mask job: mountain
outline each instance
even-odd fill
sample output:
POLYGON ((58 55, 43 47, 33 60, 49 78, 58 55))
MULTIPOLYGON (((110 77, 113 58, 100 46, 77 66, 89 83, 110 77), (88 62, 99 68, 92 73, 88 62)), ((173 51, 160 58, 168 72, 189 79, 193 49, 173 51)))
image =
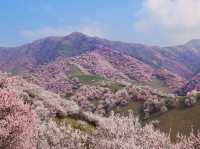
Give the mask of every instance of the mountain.
MULTIPOLYGON (((62 59, 67 61, 80 69, 88 73, 105 77, 113 80, 122 81, 131 81, 142 84, 145 83, 154 86, 167 88, 171 91, 177 90, 184 86, 193 76, 196 73, 200 70, 200 51, 199 40, 193 40, 183 45, 171 47, 147 46, 147 45, 132 43, 127 43, 116 41, 112 41, 96 37, 90 37, 81 33, 75 32, 67 36, 61 37, 49 37, 27 44, 18 47, 8 48, 0 47, 0 70, 11 72, 13 75, 18 74, 24 75, 25 74, 33 74, 37 72, 35 71, 42 72, 38 69, 47 69, 51 65, 60 65, 57 59, 62 59)), ((67 67, 64 69, 68 69, 68 65, 61 67, 67 67)))
MULTIPOLYGON (((124 135, 124 127, 129 135, 130 126, 139 126, 139 122, 133 121, 133 116, 127 117, 126 116, 130 111, 139 117, 142 122, 147 123, 153 119, 152 124, 161 130, 172 133, 171 140, 181 131, 184 135, 188 134, 192 131, 187 126, 193 126, 195 134, 200 129, 198 115, 200 111, 198 105, 200 93, 192 90, 200 90, 200 40, 192 40, 183 45, 169 47, 149 46, 141 44, 112 41, 95 37, 90 37, 81 33, 76 32, 64 37, 50 37, 17 47, 10 48, 0 47, 0 70, 9 72, 8 74, 4 73, 0 73, 0 99, 6 99, 10 97, 15 101, 20 100, 22 106, 24 102, 36 115, 35 119, 38 123, 37 129, 38 133, 38 148, 69 148, 69 144, 77 145, 77 139, 88 147, 96 138, 97 143, 103 139, 103 149, 105 142, 105 135, 99 140, 97 133, 109 132, 112 139, 114 127, 118 133, 118 125, 122 130, 124 135), (125 117, 119 117, 112 115, 112 112, 125 115, 125 117), (186 95, 178 97, 178 93, 186 95), (85 133, 87 138, 82 138, 85 133), (176 125, 181 121, 181 125, 176 125), (160 123, 156 123, 158 119, 160 123)), ((154 127, 150 125, 149 127, 141 127, 142 129, 151 128, 153 131, 146 133, 159 132, 153 129, 154 127)), ((2 110, 3 112, 7 111, 11 112, 16 103, 10 107, 11 110, 2 110)), ((141 130, 146 137, 148 135, 141 130)), ((2 103, 7 105, 7 99, 6 102, 2 103)), ((17 107, 19 112, 21 108, 17 107)), ((134 132, 130 134, 139 134, 134 132)))
POLYGON ((200 64, 200 45, 197 44, 198 41, 199 41, 200 44, 200 40, 192 40, 191 41, 183 45, 172 47, 163 48, 161 52, 163 55, 164 56, 171 60, 174 60, 179 64, 177 68, 176 67, 177 71, 180 71, 180 68, 179 70, 179 66, 183 65, 186 71, 187 69, 188 73, 186 73, 183 71, 182 73, 180 72, 180 73, 180 75, 185 76, 189 79, 199 70, 200 64), (182 74, 183 73, 185 73, 186 74, 182 74))

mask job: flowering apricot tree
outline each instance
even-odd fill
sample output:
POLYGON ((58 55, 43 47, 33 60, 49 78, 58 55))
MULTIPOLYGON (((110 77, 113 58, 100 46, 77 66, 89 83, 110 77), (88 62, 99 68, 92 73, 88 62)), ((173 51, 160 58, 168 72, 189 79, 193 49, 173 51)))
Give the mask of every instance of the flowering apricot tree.
POLYGON ((35 113, 31 111, 29 106, 24 104, 21 100, 17 98, 16 94, 12 91, 4 89, 1 89, 0 92, 0 148, 5 149, 31 149, 35 148, 35 143, 34 138, 36 134, 36 118, 35 113))

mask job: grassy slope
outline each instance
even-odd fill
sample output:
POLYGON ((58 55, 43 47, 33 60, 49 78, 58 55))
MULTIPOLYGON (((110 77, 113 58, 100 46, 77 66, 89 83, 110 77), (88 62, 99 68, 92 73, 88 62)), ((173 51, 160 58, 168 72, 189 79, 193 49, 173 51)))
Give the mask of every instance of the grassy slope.
POLYGON ((80 75, 75 75, 75 77, 79 78, 80 82, 83 84, 91 84, 99 81, 104 80, 104 78, 100 76, 96 75, 90 75, 82 74, 80 75))
POLYGON ((70 79, 71 78, 77 77, 80 81, 82 84, 91 85, 100 85, 100 86, 110 88, 112 92, 115 92, 125 87, 125 86, 119 83, 108 80, 107 79, 103 77, 98 75, 88 74, 84 74, 79 68, 75 67, 71 68, 73 69, 70 75, 70 79), (106 83, 106 85, 104 86, 101 85, 102 80, 103 81, 107 82, 106 83))
MULTIPOLYGON (((143 121, 144 123, 149 122, 153 120, 159 120, 160 122, 156 129, 159 129, 167 133, 171 133, 171 137, 172 141, 175 141, 176 139, 177 134, 180 133, 184 135, 188 135, 192 130, 193 128, 194 132, 200 131, 200 103, 199 101, 196 105, 190 108, 186 108, 184 107, 180 104, 178 108, 171 110, 168 112, 164 114, 158 114, 152 115, 151 119, 147 121, 143 121)), ((142 104, 138 102, 131 102, 126 106, 122 107, 118 107, 113 110, 118 113, 127 115, 127 113, 131 111, 135 114, 142 118, 142 114, 141 107, 142 109, 142 104)))
POLYGON ((200 103, 198 103, 193 107, 185 109, 187 108, 184 108, 180 107, 176 109, 170 111, 165 114, 157 116, 156 116, 152 119, 155 120, 155 119, 160 121, 158 128, 159 129, 165 132, 171 132, 172 138, 172 140, 175 140, 177 134, 180 133, 187 135, 191 132, 192 128, 194 129, 194 133, 195 132, 200 130, 200 103))
POLYGON ((75 66, 70 69, 72 69, 70 74, 68 74, 69 76, 69 78, 73 78, 77 77, 82 84, 92 85, 93 83, 97 83, 97 82, 105 80, 105 78, 101 76, 97 75, 89 74, 85 74, 77 67, 75 66))
POLYGON ((54 120, 58 123, 56 124, 62 125, 64 124, 72 128, 73 129, 77 129, 81 131, 83 133, 91 133, 96 129, 95 126, 85 121, 83 121, 79 119, 72 117, 65 117, 63 118, 57 118, 54 120))
POLYGON ((128 102, 130 103, 126 106, 120 107, 119 106, 113 109, 114 111, 114 112, 127 115, 129 112, 134 112, 132 113, 140 117, 142 112, 141 110, 142 108, 142 103, 140 102, 128 102))
POLYGON ((77 53, 78 51, 78 50, 73 48, 70 46, 66 44, 61 44, 63 45, 60 45, 59 49, 63 54, 67 56, 71 56, 77 53))

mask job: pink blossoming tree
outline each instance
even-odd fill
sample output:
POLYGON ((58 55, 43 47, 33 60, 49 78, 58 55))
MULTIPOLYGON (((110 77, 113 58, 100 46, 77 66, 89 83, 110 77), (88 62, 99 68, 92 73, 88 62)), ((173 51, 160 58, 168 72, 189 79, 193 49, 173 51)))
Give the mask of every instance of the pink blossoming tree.
POLYGON ((15 93, 11 91, 3 89, 0 89, 0 148, 3 149, 32 149, 36 148, 34 139, 36 136, 36 115, 31 111, 29 106, 25 105, 22 101, 22 100, 18 99, 15 93))

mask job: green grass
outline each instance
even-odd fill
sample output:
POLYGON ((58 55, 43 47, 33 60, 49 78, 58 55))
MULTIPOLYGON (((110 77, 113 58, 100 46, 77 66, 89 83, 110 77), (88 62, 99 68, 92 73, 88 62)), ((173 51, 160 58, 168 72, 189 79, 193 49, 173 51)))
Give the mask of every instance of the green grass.
POLYGON ((76 118, 70 117, 66 117, 64 118, 56 118, 56 120, 57 124, 61 124, 62 123, 66 124, 72 128, 73 129, 77 129, 81 131, 83 133, 92 133, 96 128, 95 126, 84 121, 82 121, 76 118))
POLYGON ((147 85, 155 89, 158 89, 166 93, 172 93, 172 90, 169 89, 165 83, 165 82, 159 79, 154 77, 153 79, 152 77, 152 81, 144 82, 140 83, 142 82, 135 81, 132 81, 133 84, 144 86, 147 85))
POLYGON ((18 65, 10 71, 12 77, 13 76, 14 76, 18 74, 22 68, 22 66, 20 65, 18 65))
POLYGON ((89 84, 89 85, 100 81, 105 80, 105 78, 101 76, 97 75, 88 74, 84 74, 78 67, 75 66, 70 69, 72 69, 70 74, 69 78, 72 78, 70 79, 77 77, 82 84, 89 84))
POLYGON ((82 84, 91 84, 104 80, 104 78, 98 75, 90 75, 83 74, 79 75, 76 75, 72 77, 77 77, 82 84))
POLYGON ((169 93, 173 92, 166 86, 165 82, 157 78, 153 78, 152 81, 150 81, 146 84, 156 89, 158 89, 165 92, 169 93))
POLYGON ((127 106, 121 107, 116 107, 112 110, 114 110, 114 112, 119 113, 125 115, 127 115, 130 111, 141 118, 142 125, 143 124, 147 123, 153 120, 157 120, 161 122, 159 124, 156 128, 164 132, 172 134, 171 135, 171 140, 175 142, 176 141, 176 137, 178 133, 185 135, 189 135, 193 128, 194 132, 200 131, 200 102, 199 102, 194 106, 190 108, 185 108, 183 101, 184 101, 186 97, 184 95, 183 97, 179 97, 180 103, 178 107, 163 114, 159 114, 157 113, 151 116, 152 117, 148 120, 143 120, 143 114, 141 108, 142 110, 142 103, 138 102, 130 102, 127 106))
POLYGON ((59 49, 62 53, 63 52, 64 55, 71 56, 76 52, 76 49, 75 49, 70 46, 66 44, 62 44, 59 49))
POLYGON ((116 92, 119 90, 124 88, 125 86, 121 84, 117 83, 112 83, 114 84, 110 84, 112 85, 108 87, 112 90, 111 91, 115 93, 116 92))
POLYGON ((186 100, 187 96, 180 96, 179 99, 179 108, 186 108, 185 103, 185 98, 186 100))
POLYGON ((168 133, 171 132, 171 137, 172 141, 174 141, 176 140, 176 136, 179 132, 180 133, 184 135, 189 135, 193 127, 194 132, 196 132, 200 130, 200 103, 197 103, 196 105, 190 108, 184 108, 181 106, 166 113, 158 116, 153 117, 152 120, 159 120, 160 122, 159 126, 158 124, 158 129, 168 133))
POLYGON ((119 108, 119 106, 114 108, 113 110, 116 114, 117 113, 124 115, 128 115, 129 112, 131 112, 135 115, 139 116, 140 117, 142 113, 141 109, 142 111, 142 103, 140 102, 135 102, 131 101, 127 104, 129 105, 124 106, 120 106, 119 108))
POLYGON ((115 93, 116 92, 119 90, 124 88, 126 86, 117 82, 111 82, 107 81, 109 82, 105 85, 103 85, 103 87, 107 87, 107 88, 111 89, 111 91, 115 93))
POLYGON ((76 76, 80 76, 85 74, 76 66, 72 66, 74 67, 71 67, 71 73, 70 74, 71 78, 76 76))

